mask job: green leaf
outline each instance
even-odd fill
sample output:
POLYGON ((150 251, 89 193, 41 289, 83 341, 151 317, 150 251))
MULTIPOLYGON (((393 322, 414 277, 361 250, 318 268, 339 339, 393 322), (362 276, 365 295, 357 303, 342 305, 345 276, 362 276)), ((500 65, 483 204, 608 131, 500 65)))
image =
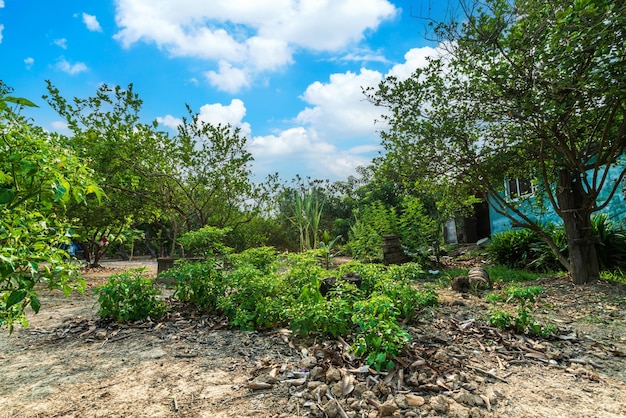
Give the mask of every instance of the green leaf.
POLYGON ((6 96, 1 99, 1 101, 5 102, 14 103, 22 106, 33 107, 40 107, 37 105, 30 100, 23 98, 19 98, 10 96, 6 96))
POLYGON ((15 194, 14 190, 11 188, 0 188, 0 204, 7 204, 14 200, 15 194))
POLYGON ((6 307, 7 309, 16 304, 19 303, 24 300, 27 294, 26 290, 22 290, 18 289, 18 290, 13 291, 9 296, 6 302, 6 307))
POLYGON ((34 312, 37 313, 39 312, 41 305, 41 304, 38 298, 35 294, 31 294, 30 298, 31 304, 31 306, 34 312))

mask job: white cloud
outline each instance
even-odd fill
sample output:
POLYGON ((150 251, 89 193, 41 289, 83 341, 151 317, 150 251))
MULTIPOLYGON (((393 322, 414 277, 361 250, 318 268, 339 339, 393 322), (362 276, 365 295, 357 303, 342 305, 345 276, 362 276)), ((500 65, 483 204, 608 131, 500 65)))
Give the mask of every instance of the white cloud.
POLYGON ((157 117, 156 119, 159 124, 166 126, 174 130, 176 130, 178 126, 182 124, 182 119, 175 117, 171 115, 167 115, 163 117, 157 117))
POLYGON ((4 29, 4 25, 2 24, 0 24, 0 43, 2 43, 3 35, 2 33, 4 29))
POLYGON ((245 69, 232 67, 232 65, 225 61, 219 61, 219 71, 209 71, 204 74, 211 84, 219 90, 231 93, 235 93, 241 90, 242 88, 250 85, 250 79, 249 75, 245 69))
POLYGON ((51 125, 54 131, 61 133, 68 132, 69 130, 67 122, 63 121, 52 121, 51 125))
POLYGON ((219 69, 208 71, 207 76, 211 83, 223 86, 223 90, 232 92, 249 85, 253 77, 264 71, 272 71, 293 63, 293 52, 301 48, 316 51, 340 52, 362 40, 366 31, 376 29, 382 21, 393 18, 398 11, 388 0, 254 0, 215 0, 211 2, 202 2, 189 0, 116 0, 116 23, 120 29, 114 36, 125 48, 139 42, 153 43, 173 56, 185 56, 198 58, 218 63, 219 69))
POLYGON ((261 70, 274 70, 286 64, 290 64, 293 62, 291 49, 288 43, 280 40, 265 38, 254 36, 246 40, 246 45, 248 53, 248 60, 252 67, 261 70))
POLYGON ((355 174, 356 167, 368 164, 372 159, 367 154, 378 149, 378 147, 357 147, 346 150, 340 150, 334 145, 322 140, 314 129, 307 129, 303 127, 296 127, 282 131, 276 135, 271 135, 254 137, 249 146, 249 150, 254 157, 255 172, 263 174, 270 174, 275 166, 287 167, 287 171, 292 171, 287 177, 305 171, 315 178, 344 178, 355 174))
POLYGON ((69 62, 64 58, 60 58, 56 65, 56 69, 67 73, 71 75, 74 75, 88 70, 88 67, 84 63, 80 62, 73 64, 69 62))
POLYGON ((382 74, 376 71, 362 69, 359 74, 350 72, 344 73, 332 74, 328 83, 315 82, 308 87, 301 98, 312 106, 306 108, 298 114, 296 120, 301 123, 316 126, 319 130, 329 131, 330 136, 361 135, 366 135, 372 138, 376 136, 375 120, 379 117, 381 110, 366 100, 361 88, 376 85, 382 80, 382 74))
POLYGON ((102 28, 95 15, 90 15, 88 14, 83 12, 82 14, 82 18, 83 22, 90 31, 95 32, 102 32, 102 28))
POLYGON ((404 63, 398 64, 392 67, 387 74, 387 76, 396 76, 398 79, 403 80, 409 78, 417 68, 423 68, 427 66, 429 57, 437 57, 442 55, 443 51, 441 48, 434 48, 426 46, 419 48, 414 48, 410 50, 404 55, 405 61, 404 63))
POLYGON ((382 53, 365 49, 357 49, 349 52, 340 58, 341 61, 361 62, 364 63, 369 62, 373 62, 388 63, 388 60, 382 53))
POLYGON ((223 105, 219 103, 213 104, 206 104, 201 107, 199 113, 199 119, 201 120, 215 125, 220 124, 224 125, 229 124, 235 127, 241 128, 241 134, 244 136, 249 137, 251 133, 251 128, 249 123, 243 121, 243 119, 246 114, 246 109, 244 103, 239 99, 233 99, 229 105, 223 105))
POLYGON ((394 17, 398 10, 387 0, 326 0, 324 1, 311 1, 289 2, 290 7, 279 11, 274 19, 266 24, 261 25, 259 31, 260 35, 271 35, 288 41, 304 48, 321 51, 337 51, 352 43, 362 39, 366 30, 375 28, 384 20, 394 17))
MULTIPOLYGON (((246 114, 246 109, 244 103, 239 99, 233 99, 229 105, 224 105, 220 103, 210 104, 206 104, 201 107, 198 113, 198 118, 202 121, 215 125, 219 124, 224 125, 230 124, 231 126, 240 128, 242 136, 250 137, 251 129, 249 122, 242 122, 246 114)), ((157 117, 157 122, 165 126, 175 129, 182 123, 182 119, 169 115, 162 117, 157 117)))
POLYGON ((251 151, 255 157, 264 158, 268 158, 298 156, 320 154, 333 152, 337 149, 330 144, 319 141, 315 132, 301 127, 297 127, 282 131, 277 135, 271 135, 254 137, 249 146, 251 151))
POLYGON ((32 57, 28 57, 24 59, 24 62, 27 69, 31 69, 34 64, 34 59, 32 57))
POLYGON ((5 6, 4 0, 0 0, 0 8, 4 8, 5 6))
POLYGON ((63 49, 67 49, 67 39, 63 38, 59 38, 61 39, 55 39, 52 43, 62 48, 63 49))

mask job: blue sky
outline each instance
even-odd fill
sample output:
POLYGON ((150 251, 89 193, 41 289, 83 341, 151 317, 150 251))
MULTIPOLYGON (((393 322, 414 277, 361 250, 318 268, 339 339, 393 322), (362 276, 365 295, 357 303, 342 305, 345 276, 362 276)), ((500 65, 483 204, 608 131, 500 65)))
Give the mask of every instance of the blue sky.
POLYGON ((144 102, 142 117, 148 122, 157 119, 162 129, 174 132, 187 104, 206 121, 238 125, 248 139, 249 150, 254 156, 253 172, 258 179, 277 171, 284 181, 297 175, 340 181, 355 173, 356 166, 367 164, 380 150, 379 125, 374 123, 383 110, 365 101, 360 88, 376 84, 389 74, 405 78, 435 52, 436 45, 425 38, 427 17, 439 20, 454 10, 447 1, 425 0, 112 0, 88 1, 0 0, 0 79, 15 89, 15 95, 35 101, 40 107, 26 113, 45 129, 68 133, 62 121, 40 97, 46 93, 44 80, 50 80, 66 98, 92 96, 101 84, 126 86, 131 83, 144 102))

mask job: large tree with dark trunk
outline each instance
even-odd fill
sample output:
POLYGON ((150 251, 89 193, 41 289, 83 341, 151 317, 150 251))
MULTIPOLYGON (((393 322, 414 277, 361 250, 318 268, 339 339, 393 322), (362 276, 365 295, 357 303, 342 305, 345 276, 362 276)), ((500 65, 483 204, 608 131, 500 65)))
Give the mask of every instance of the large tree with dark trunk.
POLYGON ((391 77, 366 93, 372 102, 391 109, 385 117, 390 124, 383 135, 387 164, 438 183, 460 182, 469 184, 489 194, 489 203, 499 212, 509 217, 515 225, 535 230, 547 242, 578 284, 588 283, 599 276, 591 222, 592 214, 603 209, 614 195, 621 192, 624 169, 623 159, 626 142, 626 3, 612 0, 572 0, 557 2, 538 0, 463 2, 463 21, 433 24, 441 53, 406 80, 391 77), (547 208, 554 210, 563 221, 567 235, 568 257, 561 253, 536 215, 547 208), (534 199, 510 199, 503 193, 504 179, 531 178, 534 184, 534 199), (618 169, 618 181, 609 180, 609 171, 618 169))

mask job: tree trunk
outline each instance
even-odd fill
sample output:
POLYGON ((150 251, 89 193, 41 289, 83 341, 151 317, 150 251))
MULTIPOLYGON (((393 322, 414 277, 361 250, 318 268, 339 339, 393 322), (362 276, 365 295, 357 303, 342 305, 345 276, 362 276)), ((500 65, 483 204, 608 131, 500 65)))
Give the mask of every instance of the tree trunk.
POLYGON ((593 234, 591 219, 591 200, 586 196, 578 178, 566 170, 560 170, 557 191, 557 197, 561 211, 561 216, 563 220, 567 239, 569 255, 569 271, 575 284, 580 285, 589 283, 599 278, 599 266, 595 246, 596 238, 593 234))
POLYGON ((118 248, 117 252, 120 257, 123 261, 130 261, 130 259, 132 255, 132 250, 130 257, 129 255, 124 244, 122 243, 121 243, 118 248))
POLYGON ((157 258, 157 254, 156 251, 152 245, 151 240, 151 238, 150 227, 147 227, 145 233, 145 241, 147 249, 150 254, 151 258, 157 258))

